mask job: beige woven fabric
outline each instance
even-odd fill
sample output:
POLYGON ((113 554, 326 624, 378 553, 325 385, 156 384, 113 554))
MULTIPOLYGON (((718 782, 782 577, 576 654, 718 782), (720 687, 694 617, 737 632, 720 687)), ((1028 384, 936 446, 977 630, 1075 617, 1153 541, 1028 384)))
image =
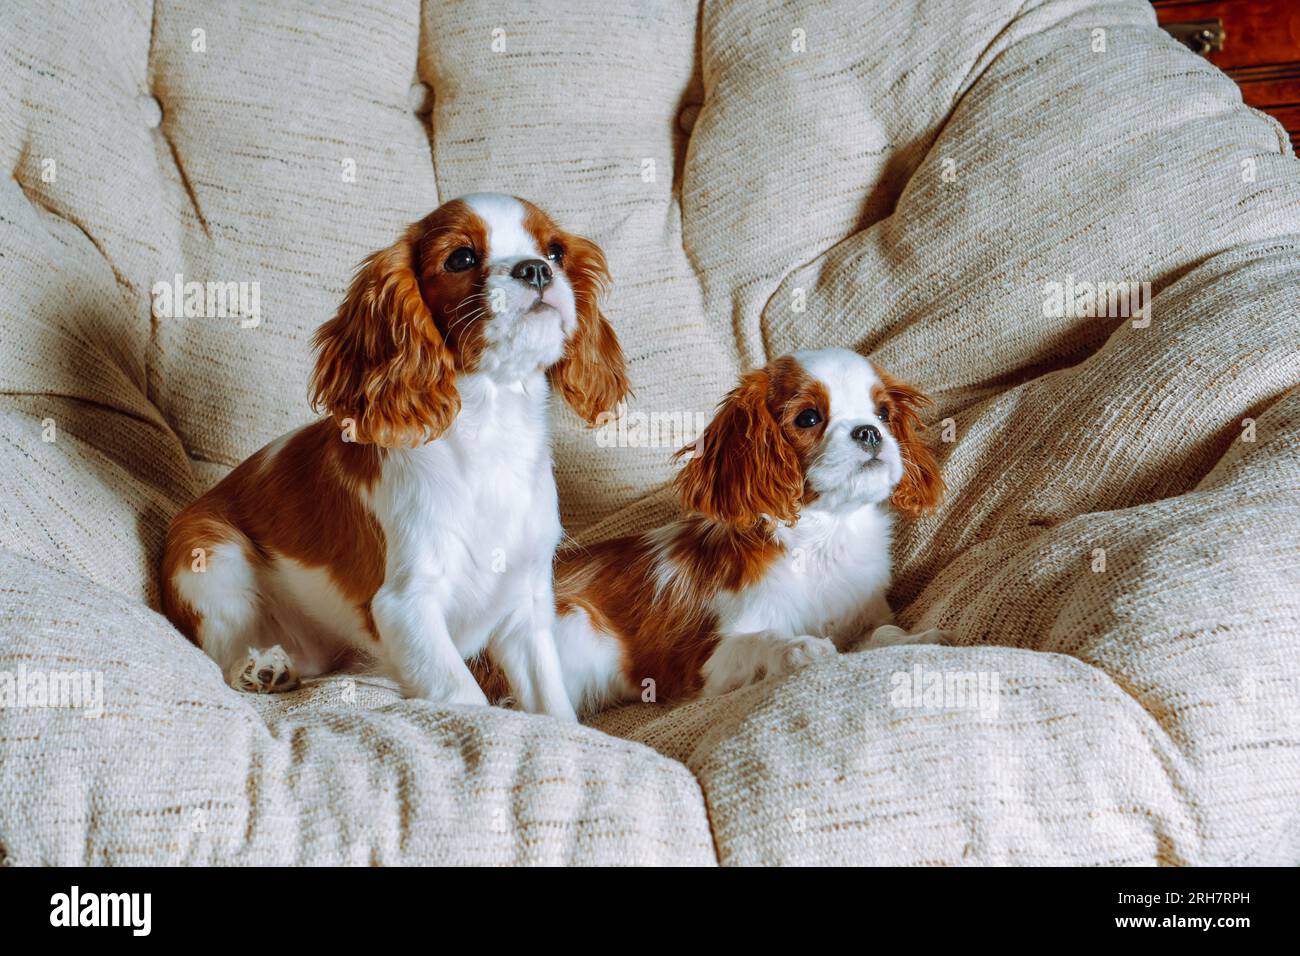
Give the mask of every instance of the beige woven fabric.
POLYGON ((398 699, 394 687, 363 678, 335 677, 271 701, 229 691, 215 665, 183 643, 161 616, 83 578, 3 554, 5 642, 0 649, 0 673, 95 671, 102 681, 102 709, 34 707, 3 712, 0 841, 7 861, 16 864, 563 864, 709 864, 715 859, 698 783, 683 765, 597 731, 495 708, 442 708, 398 699))
POLYGON ((611 5, 292 4, 4 5, 0 153, 12 174, 0 192, 1 548, 0 672, 101 673, 105 716, 35 707, 0 709, 0 851, 15 862, 1234 863, 1300 863, 1300 166, 1275 122, 1245 107, 1230 81, 1157 31, 1147 3, 1061 0, 611 5), (621 334, 636 395, 627 412, 669 422, 656 439, 602 442, 558 409, 556 463, 566 527, 581 541, 649 525, 671 512, 669 455, 745 367, 797 347, 850 345, 932 393, 950 495, 937 515, 900 527, 893 603, 904 623, 947 626, 961 645, 856 655, 710 702, 621 708, 577 729, 518 714, 427 707, 365 678, 333 677, 276 701, 242 698, 156 613, 154 570, 169 516, 246 455, 308 417, 309 333, 335 309, 355 262, 442 200, 478 188, 528 195, 607 250, 616 282, 606 309, 621 334), (180 273, 185 280, 258 283, 261 322, 244 328, 237 317, 154 318, 150 289, 180 273), (1045 315, 1045 285, 1066 280, 1151 283, 1151 323, 1045 315), (935 676, 949 684, 932 705, 896 695, 935 676))

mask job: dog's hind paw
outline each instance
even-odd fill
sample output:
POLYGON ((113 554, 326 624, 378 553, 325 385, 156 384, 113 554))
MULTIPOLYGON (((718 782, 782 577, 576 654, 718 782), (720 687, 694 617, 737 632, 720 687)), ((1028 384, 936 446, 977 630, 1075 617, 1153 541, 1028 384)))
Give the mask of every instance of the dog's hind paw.
POLYGON ((300 683, 299 675, 289 654, 278 644, 266 649, 249 647, 246 657, 232 669, 229 682, 234 689, 249 693, 281 693, 296 689, 300 683))

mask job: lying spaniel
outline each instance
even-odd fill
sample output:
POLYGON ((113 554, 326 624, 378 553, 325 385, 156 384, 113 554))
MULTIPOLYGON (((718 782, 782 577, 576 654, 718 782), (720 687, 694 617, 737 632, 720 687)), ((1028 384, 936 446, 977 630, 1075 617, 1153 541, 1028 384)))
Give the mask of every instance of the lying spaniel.
POLYGON ((518 704, 530 711, 574 719, 554 644, 553 558, 561 533, 549 445, 548 382, 589 423, 628 392, 622 352, 596 301, 608 277, 605 257, 592 241, 564 231, 534 204, 505 195, 477 194, 449 202, 405 230, 399 241, 365 259, 337 315, 317 331, 312 403, 330 414, 258 451, 174 519, 168 533, 162 570, 163 609, 172 622, 220 665, 234 688, 254 692, 284 691, 358 651, 385 666, 407 695, 440 702, 487 703, 464 661, 488 648, 518 704))
MULTIPOLYGON (((665 527, 559 554, 556 567, 557 644, 567 691, 576 711, 590 713, 609 703, 636 699, 675 700, 718 694, 846 649, 941 641, 945 633, 935 629, 911 636, 893 625, 886 594, 891 574, 890 544, 893 509, 914 517, 936 506, 944 489, 934 456, 921 440, 918 410, 930 400, 849 350, 799 351, 743 376, 696 444, 677 453, 688 460, 675 483, 685 515, 665 527)), ((492 655, 471 664, 491 699, 509 696, 497 659, 492 655)))

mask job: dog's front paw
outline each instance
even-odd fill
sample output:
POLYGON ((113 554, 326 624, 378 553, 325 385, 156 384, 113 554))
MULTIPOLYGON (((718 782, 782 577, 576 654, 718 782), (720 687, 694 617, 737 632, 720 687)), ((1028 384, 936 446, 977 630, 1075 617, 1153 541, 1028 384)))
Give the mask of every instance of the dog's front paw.
POLYGON ((809 665, 819 660, 835 657, 838 653, 834 644, 828 639, 806 635, 786 639, 781 658, 782 672, 786 673, 809 665))
POLYGON ((432 687, 401 681, 403 696, 409 699, 422 699, 438 705, 450 705, 489 706, 489 701, 479 685, 472 678, 451 686, 444 684, 432 687))
POLYGON ((266 649, 250 647, 245 658, 232 669, 229 682, 234 689, 249 693, 281 693, 296 689, 300 683, 299 675, 289 654, 278 644, 266 649))

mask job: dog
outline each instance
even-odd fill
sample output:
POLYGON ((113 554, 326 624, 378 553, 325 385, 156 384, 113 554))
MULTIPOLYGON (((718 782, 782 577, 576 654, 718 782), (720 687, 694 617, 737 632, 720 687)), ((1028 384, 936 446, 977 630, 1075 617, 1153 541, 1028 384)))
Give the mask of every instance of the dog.
MULTIPOLYGON (((610 704, 639 699, 669 701, 716 695, 844 651, 906 643, 942 642, 948 635, 938 629, 910 635, 896 626, 885 596, 891 580, 891 530, 895 511, 915 517, 936 508, 945 489, 935 458, 923 440, 919 412, 930 400, 848 349, 797 352, 744 375, 695 444, 677 453, 686 463, 675 480, 683 517, 658 529, 559 553, 556 570, 557 648, 570 701, 581 715, 610 704)), ((497 661, 490 656, 470 663, 491 699, 508 693, 497 661)))
POLYGON ((465 660, 489 648, 520 707, 573 720, 554 643, 553 558, 561 533, 549 440, 549 396, 553 387, 587 424, 623 399, 629 388, 617 336, 597 305, 610 271, 596 243, 563 230, 535 204, 503 194, 474 194, 444 204, 363 262, 336 316, 317 330, 311 404, 328 415, 265 446, 175 517, 167 533, 162 569, 162 607, 173 624, 219 664, 233 688, 250 692, 282 692, 358 653, 397 679, 405 695, 442 703, 487 704, 465 660))

